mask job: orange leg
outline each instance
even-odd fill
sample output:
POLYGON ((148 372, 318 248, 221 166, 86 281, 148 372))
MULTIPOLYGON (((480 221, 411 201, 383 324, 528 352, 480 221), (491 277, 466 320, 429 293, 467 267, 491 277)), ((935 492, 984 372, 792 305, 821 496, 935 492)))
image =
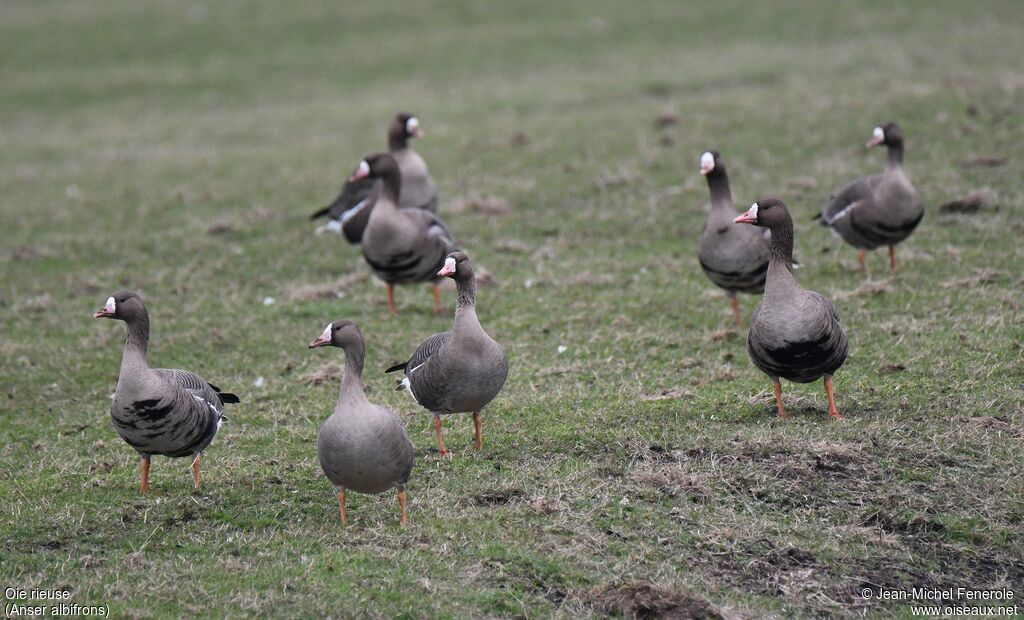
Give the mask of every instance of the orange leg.
POLYGON ((397 493, 398 500, 400 505, 401 515, 401 520, 400 522, 403 527, 407 525, 406 497, 405 489, 399 489, 397 493))
POLYGON ((141 480, 141 492, 145 493, 149 491, 149 486, 148 481, 150 465, 150 457, 146 457, 142 459, 141 480))
POLYGON ((730 296, 729 300, 735 320, 738 326, 741 331, 744 329, 744 325, 740 312, 737 300, 735 296, 730 296))
POLYGON ((451 453, 445 449, 443 442, 442 427, 442 422, 439 415, 434 414, 433 424, 437 438, 439 449, 439 453, 441 457, 451 458, 451 453))
POLYGON ((386 283, 387 291, 387 300, 388 312, 389 316, 395 316, 398 314, 394 299, 394 283, 386 283))
POLYGON ((201 454, 196 454, 192 464, 193 473, 194 481, 194 490, 200 490, 200 458, 201 454))
POLYGON ((889 249, 890 261, 891 271, 897 271, 897 263, 895 246, 890 244, 889 249))
POLYGON ((827 394, 829 415, 834 418, 841 419, 843 418, 836 407, 834 395, 833 380, 830 375, 825 375, 824 380, 824 384, 827 394))
POLYGON ((439 317, 442 313, 441 296, 441 290, 439 285, 435 284, 433 287, 434 307, 434 314, 439 317))
POLYGON ((860 268, 861 273, 863 276, 867 276, 866 261, 866 253, 863 249, 858 252, 858 257, 860 268))
POLYGON ((473 418, 475 429, 475 446, 476 450, 481 450, 483 445, 482 436, 482 423, 481 412, 473 412, 473 418))
POLYGON ((337 498, 338 496, 340 518, 343 526, 347 526, 346 505, 346 494, 344 489, 340 489, 339 488, 337 498))
POLYGON ((773 387, 776 400, 779 418, 783 418, 787 417, 787 415, 784 408, 782 396, 782 389, 781 382, 777 377, 773 382, 773 387))

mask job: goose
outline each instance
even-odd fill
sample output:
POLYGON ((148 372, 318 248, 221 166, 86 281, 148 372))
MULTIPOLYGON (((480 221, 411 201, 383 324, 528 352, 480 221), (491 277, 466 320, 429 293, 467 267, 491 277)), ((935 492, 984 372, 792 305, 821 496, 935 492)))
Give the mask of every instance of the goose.
POLYGON ((508 374, 508 363, 504 349, 485 332, 478 319, 476 311, 476 283, 472 264, 465 253, 456 251, 447 256, 438 275, 452 278, 456 283, 458 294, 457 306, 452 330, 432 335, 421 344, 407 361, 388 368, 387 373, 403 369, 406 375, 396 388, 407 390, 414 400, 433 414, 433 423, 441 456, 451 458, 451 453, 444 447, 441 415, 469 412, 473 415, 475 431, 475 449, 482 450, 482 410, 500 393, 508 374))
POLYGON ((364 231, 361 247, 364 258, 374 271, 387 285, 387 302, 389 315, 397 315, 397 310, 394 301, 394 285, 403 283, 432 282, 435 314, 440 315, 441 310, 438 268, 443 264, 446 255, 454 249, 453 237, 444 222, 435 214, 419 209, 398 209, 398 203, 402 182, 400 169, 391 154, 381 153, 366 157, 360 163, 350 180, 357 181, 368 178, 381 180, 379 194, 364 231))
POLYGON ((765 198, 754 203, 747 212, 735 218, 734 222, 766 228, 771 231, 770 249, 771 253, 763 300, 754 312, 747 338, 747 349, 752 362, 772 380, 779 416, 785 417, 780 379, 784 378, 792 382, 807 383, 823 378, 830 417, 841 418, 835 403, 832 375, 844 364, 848 350, 847 336, 830 301, 816 292, 804 290, 797 283, 792 270, 793 240, 793 222, 786 206, 779 198, 765 198))
MULTIPOLYGON (((399 208, 417 208, 437 212, 438 201, 436 187, 423 158, 408 145, 411 138, 422 138, 425 134, 417 117, 407 113, 398 113, 391 122, 387 131, 389 150, 399 166, 402 177, 402 190, 399 208)), ((350 244, 359 244, 376 198, 374 193, 375 183, 373 179, 363 179, 358 181, 347 180, 342 187, 341 191, 332 203, 314 213, 310 219, 315 220, 326 215, 329 222, 316 228, 316 235, 328 232, 341 233, 350 244)))
POLYGON ((711 281, 726 292, 736 322, 742 330, 743 324, 736 297, 737 292, 759 294, 763 293, 769 258, 768 229, 760 232, 752 228, 733 226, 733 220, 737 214, 731 195, 727 171, 718 151, 710 150, 703 153, 700 160, 700 172, 707 180, 711 198, 711 209, 699 245, 698 256, 701 267, 711 281))
POLYGON ((858 257, 861 273, 866 275, 865 252, 888 244, 891 271, 897 270, 895 245, 908 238, 922 220, 925 211, 917 192, 903 170, 904 136, 897 123, 886 123, 874 128, 872 136, 866 145, 867 149, 884 144, 888 150, 888 159, 883 173, 855 179, 832 197, 817 219, 843 240, 859 250, 858 257))
POLYGON ((357 324, 349 320, 339 320, 328 324, 319 337, 309 344, 310 349, 328 346, 340 347, 345 353, 345 370, 336 406, 320 430, 317 445, 318 456, 323 472, 336 489, 342 526, 347 525, 346 510, 346 491, 352 490, 362 493, 377 495, 395 487, 401 513, 400 522, 403 527, 407 522, 405 485, 409 479, 414 460, 414 447, 400 419, 395 412, 383 406, 370 403, 365 394, 362 378, 365 355, 364 338, 357 324))
POLYGON ((239 403, 237 395, 225 392, 196 374, 186 370, 149 368, 147 358, 150 327, 148 312, 141 298, 133 292, 121 291, 109 297, 103 307, 94 314, 94 318, 109 318, 124 321, 127 326, 127 335, 116 389, 110 411, 114 427, 123 440, 136 450, 142 459, 141 492, 148 492, 151 455, 161 455, 174 458, 191 456, 195 490, 200 489, 200 456, 213 440, 225 418, 223 411, 224 403, 239 403))

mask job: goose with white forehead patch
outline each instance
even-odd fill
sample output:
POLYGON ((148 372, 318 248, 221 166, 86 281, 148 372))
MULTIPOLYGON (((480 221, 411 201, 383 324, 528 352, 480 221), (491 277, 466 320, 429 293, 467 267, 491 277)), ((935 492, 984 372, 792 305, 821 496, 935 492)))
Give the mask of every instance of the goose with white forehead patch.
POLYGON ((830 417, 841 417, 835 403, 832 376, 845 362, 848 350, 847 336, 830 301, 817 293, 800 288, 793 274, 793 223, 786 205, 778 198, 765 198, 753 204, 747 212, 735 218, 734 222, 770 229, 770 257, 763 300, 754 313, 747 338, 747 349, 753 363, 772 379, 779 417, 785 417, 781 384, 781 378, 805 384, 823 378, 830 417))
POLYGON ((225 403, 239 403, 238 397, 219 388, 192 372, 175 369, 150 369, 147 359, 150 328, 148 312, 140 296, 128 291, 121 291, 109 297, 102 309, 94 313, 94 318, 110 318, 124 321, 127 326, 127 334, 117 386, 110 411, 114 427, 123 440, 135 449, 142 459, 141 490, 147 493, 151 457, 156 454, 174 458, 191 456, 195 490, 200 487, 200 457, 204 449, 210 445, 224 420, 223 409, 225 403))
MULTIPOLYGON (((437 212, 438 202, 436 186, 423 159, 409 144, 410 138, 422 138, 425 134, 417 117, 407 113, 398 113, 391 122, 387 130, 389 152, 398 164, 401 173, 402 185, 398 206, 403 209, 414 208, 437 212)), ((359 245, 377 196, 375 192, 378 184, 372 179, 364 178, 357 181, 346 180, 339 194, 331 204, 319 210, 310 217, 314 220, 324 216, 329 218, 328 222, 318 227, 315 233, 333 232, 343 234, 350 243, 359 245)))
POLYGON ((310 344, 309 349, 330 346, 341 348, 345 354, 345 370, 335 408, 320 430, 317 445, 318 456, 323 472, 334 486, 338 497, 340 517, 343 525, 347 525, 346 504, 346 491, 353 490, 361 493, 378 494, 396 488, 401 514, 400 520, 403 527, 407 521, 405 485, 409 480, 414 458, 413 445, 398 415, 386 407, 370 403, 365 394, 362 378, 365 355, 364 338, 358 326, 350 320, 340 320, 329 323, 320 336, 310 344))
POLYGON ((860 178, 851 182, 834 195, 818 217, 821 224, 858 250, 858 259, 861 272, 866 276, 865 251, 888 245, 891 271, 897 270, 895 246, 909 237, 923 218, 924 208, 916 190, 903 170, 904 138, 900 127, 895 123, 887 123, 874 128, 866 148, 884 145, 888 150, 887 164, 883 173, 860 178))
POLYGON ((732 199, 727 171, 718 150, 708 150, 701 155, 700 172, 707 180, 711 198, 711 209, 699 243, 698 256, 701 267, 712 282, 726 292, 736 322, 742 330, 743 324, 736 297, 737 293, 759 294, 763 292, 769 260, 768 235, 751 228, 733 226, 736 210, 732 199))
POLYGON ((467 255, 462 252, 453 252, 447 256, 438 275, 452 278, 457 283, 458 301, 452 330, 432 335, 423 342, 406 362, 389 367, 386 372, 405 370, 406 376, 396 389, 405 388, 416 401, 433 414, 433 420, 440 456, 450 457, 450 452, 444 447, 441 416, 449 414, 471 412, 474 420, 476 450, 482 449, 482 410, 500 393, 508 374, 508 363, 504 349, 485 332, 476 314, 476 283, 472 265, 467 255))
POLYGON ((387 285, 387 305, 389 314, 396 315, 397 311, 394 301, 394 288, 396 284, 433 283, 435 314, 440 315, 441 307, 438 269, 442 266, 445 257, 455 246, 451 232, 440 218, 432 213, 417 209, 398 209, 398 203, 402 185, 401 173, 395 159, 390 154, 382 153, 365 157, 352 177, 353 181, 369 178, 381 180, 379 194, 364 232, 361 246, 364 258, 374 271, 387 285))

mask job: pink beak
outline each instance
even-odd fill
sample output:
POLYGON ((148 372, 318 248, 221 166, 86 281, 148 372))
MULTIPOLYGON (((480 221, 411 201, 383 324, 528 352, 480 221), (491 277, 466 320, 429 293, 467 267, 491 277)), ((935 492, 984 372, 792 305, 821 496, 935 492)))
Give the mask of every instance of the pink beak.
POLYGON ((455 266, 450 266, 447 264, 442 267, 437 274, 437 275, 441 277, 454 275, 456 271, 455 266))
POLYGON ((757 216, 752 207, 752 208, 743 214, 738 216, 734 219, 734 223, 757 224, 757 216))
POLYGON ((426 135, 423 129, 419 127, 418 127, 410 133, 412 136, 418 138, 422 138, 426 135))
POLYGON ((866 148, 871 148, 879 145, 884 142, 884 138, 872 137, 866 144, 866 148))
POLYGON ((326 346, 330 344, 331 342, 329 338, 326 338, 322 335, 308 345, 310 349, 315 348, 326 346))
POLYGON ((705 176, 713 170, 713 167, 708 167, 702 166, 700 170, 700 175, 705 176))
POLYGON ((109 303, 102 308, 94 313, 94 318, 107 318, 114 317, 115 313, 115 309, 109 303))
POLYGON ((369 176, 369 172, 365 172, 361 168, 351 175, 348 180, 351 182, 355 182, 363 179, 369 176))

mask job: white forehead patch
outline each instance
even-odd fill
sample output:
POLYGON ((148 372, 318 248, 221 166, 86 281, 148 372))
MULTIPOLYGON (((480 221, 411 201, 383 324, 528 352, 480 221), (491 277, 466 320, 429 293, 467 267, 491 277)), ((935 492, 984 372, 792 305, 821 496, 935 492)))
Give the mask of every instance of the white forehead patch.
POLYGON ((759 206, 757 202, 753 203, 749 211, 749 213, 753 215, 756 219, 758 214, 759 206))
POLYGON ((415 132, 420 126, 418 119, 415 117, 410 117, 406 123, 406 131, 411 134, 415 132))
POLYGON ((454 271, 456 268, 456 260, 452 257, 446 257, 444 265, 444 269, 454 271))
POLYGON ((704 152, 701 157, 700 164, 702 169, 710 170, 714 170, 714 156, 709 152, 704 152))
POLYGON ((359 175, 368 175, 370 172, 370 166, 366 160, 362 160, 359 165, 358 169, 359 175))
POLYGON ((878 140, 884 140, 884 130, 880 127, 875 127, 873 131, 873 137, 878 140))
POLYGON ((331 333, 333 324, 329 324, 325 328, 322 334, 321 339, 329 341, 331 340, 331 333))
POLYGON ((110 296, 107 300, 105 306, 105 310, 111 312, 116 312, 116 303, 114 297, 110 296))

